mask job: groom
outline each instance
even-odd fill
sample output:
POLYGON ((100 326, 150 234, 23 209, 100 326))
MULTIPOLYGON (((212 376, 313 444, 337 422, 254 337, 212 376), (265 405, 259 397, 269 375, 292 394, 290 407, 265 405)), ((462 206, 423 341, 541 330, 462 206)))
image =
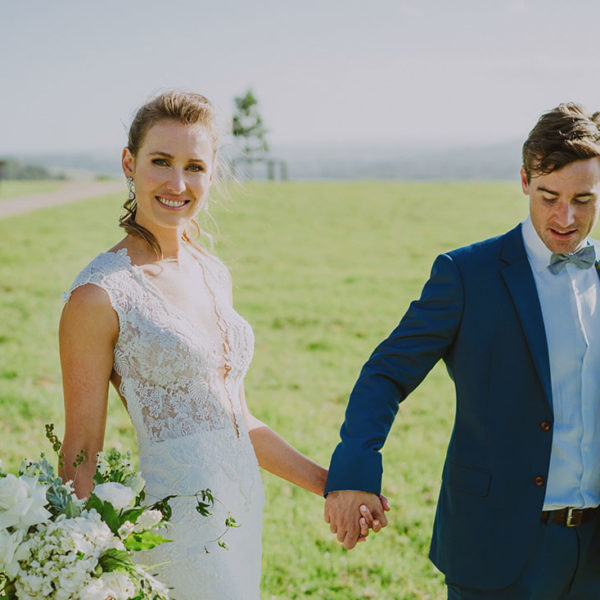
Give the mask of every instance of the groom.
POLYGON ((379 499, 382 472, 381 451, 400 403, 419 384, 438 360, 443 359, 456 388, 456 419, 445 462, 430 554, 431 561, 446 575, 449 599, 540 600, 598 600, 600 596, 600 440, 600 278, 595 262, 595 243, 587 237, 597 221, 600 207, 600 113, 588 115, 580 105, 564 103, 541 117, 524 144, 520 183, 531 204, 528 218, 504 235, 438 256, 419 300, 413 302, 397 328, 376 349, 363 368, 349 401, 339 443, 333 455, 326 487, 325 518, 346 548, 353 548, 359 535, 356 515, 363 504, 385 526, 385 518, 379 499))

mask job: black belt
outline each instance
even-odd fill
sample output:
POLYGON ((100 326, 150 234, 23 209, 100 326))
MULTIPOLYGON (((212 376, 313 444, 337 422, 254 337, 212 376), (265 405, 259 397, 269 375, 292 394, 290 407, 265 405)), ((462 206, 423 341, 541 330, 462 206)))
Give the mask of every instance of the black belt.
POLYGON ((567 527, 576 527, 590 520, 600 512, 600 507, 581 509, 570 507, 549 511, 542 511, 541 519, 543 523, 548 523, 549 521, 567 527))

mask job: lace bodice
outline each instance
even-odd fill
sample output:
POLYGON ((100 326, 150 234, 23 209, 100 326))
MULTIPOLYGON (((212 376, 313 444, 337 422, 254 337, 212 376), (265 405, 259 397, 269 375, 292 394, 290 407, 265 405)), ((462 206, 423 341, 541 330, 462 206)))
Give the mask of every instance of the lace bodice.
POLYGON ((119 334, 114 350, 114 369, 121 378, 119 390, 125 400, 140 443, 161 441, 199 433, 203 431, 233 428, 237 436, 243 421, 240 402, 239 388, 252 358, 254 339, 251 327, 232 307, 229 298, 230 279, 226 267, 216 258, 191 248, 190 252, 197 258, 214 301, 215 315, 222 337, 221 345, 215 344, 200 323, 192 323, 186 315, 169 303, 140 267, 132 265, 125 249, 100 254, 79 274, 65 300, 75 288, 88 283, 94 284, 106 291, 119 320, 119 334))

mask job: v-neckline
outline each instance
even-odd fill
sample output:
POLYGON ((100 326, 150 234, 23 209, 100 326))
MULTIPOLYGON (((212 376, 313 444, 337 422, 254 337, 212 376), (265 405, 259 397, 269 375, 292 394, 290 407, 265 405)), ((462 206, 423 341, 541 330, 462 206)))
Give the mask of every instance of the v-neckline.
MULTIPOLYGON (((191 331, 198 331, 206 341, 206 347, 214 362, 216 368, 225 367, 225 377, 223 381, 226 395, 229 401, 231 411, 223 406, 229 417, 237 437, 240 438, 240 429, 234 401, 227 387, 226 379, 231 367, 226 351, 230 347, 226 332, 222 331, 223 339, 217 342, 213 341, 207 329, 201 322, 195 323, 180 309, 166 298, 162 292, 150 279, 141 266, 133 264, 126 248, 121 248, 115 252, 108 251, 102 254, 111 254, 123 259, 126 266, 140 284, 156 298, 164 313, 168 316, 174 316, 187 325, 191 331)), ((213 308, 217 321, 224 319, 218 307, 216 293, 210 286, 207 273, 208 269, 198 260, 208 291, 213 300, 213 308)), ((198 344, 193 336, 185 331, 187 337, 194 343, 198 344)), ((216 327, 220 328, 218 322, 216 327)))
MULTIPOLYGON (((188 326, 193 331, 198 330, 206 341, 217 364, 225 360, 224 354, 222 350, 223 345, 223 341, 214 341, 205 325, 200 322, 195 322, 190 319, 187 314, 169 300, 166 297, 160 289, 152 282, 150 278, 140 266, 133 263, 125 247, 114 252, 109 251, 104 254, 113 254, 124 258, 127 266, 144 288, 150 292, 158 301, 165 313, 169 316, 173 315, 188 326)), ((215 313, 215 318, 221 318, 216 303, 216 297, 213 297, 213 309, 215 313)), ((207 279, 205 267, 201 263, 199 267, 203 270, 205 280, 207 279)), ((213 291, 209 288, 208 292, 213 296, 213 291)))

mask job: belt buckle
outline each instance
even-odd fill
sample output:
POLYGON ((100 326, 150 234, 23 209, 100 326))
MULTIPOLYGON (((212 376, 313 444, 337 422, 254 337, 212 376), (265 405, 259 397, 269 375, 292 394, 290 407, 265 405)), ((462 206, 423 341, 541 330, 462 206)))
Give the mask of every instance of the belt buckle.
POLYGON ((567 510, 566 519, 565 523, 566 527, 576 527, 581 525, 582 519, 582 512, 580 509, 569 507, 567 510))

